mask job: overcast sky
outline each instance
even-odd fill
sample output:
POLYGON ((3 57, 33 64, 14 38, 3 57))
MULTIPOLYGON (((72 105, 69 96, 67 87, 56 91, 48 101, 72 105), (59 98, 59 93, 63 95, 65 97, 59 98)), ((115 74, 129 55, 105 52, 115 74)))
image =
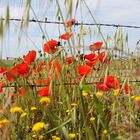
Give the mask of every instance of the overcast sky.
MULTIPOLYGON (((133 25, 140 26, 140 0, 86 0, 87 3, 93 15, 98 23, 107 23, 120 24, 133 25)), ((18 22, 13 22, 13 20, 10 24, 10 28, 3 40, 3 43, 0 43, 3 47, 3 59, 7 56, 12 57, 16 57, 20 56, 33 49, 38 50, 42 50, 42 33, 38 25, 39 24, 31 23, 30 22, 29 27, 27 30, 23 30, 20 34, 19 30, 19 26, 20 26, 18 22)), ((44 20, 46 16, 49 22, 50 21, 57 21, 56 15, 57 7, 55 2, 50 4, 49 0, 32 0, 32 6, 38 18, 39 19, 44 20)), ((5 9, 7 4, 9 4, 10 10, 10 17, 13 18, 20 18, 23 16, 24 12, 24 0, 1 0, 0 5, 0 16, 4 16, 5 9)), ((73 17, 75 17, 80 23, 83 19, 83 22, 89 23, 93 23, 93 21, 87 9, 83 4, 81 9, 80 4, 77 11, 75 16, 75 4, 74 2, 73 11, 73 17), (81 17, 81 12, 82 10, 82 15, 81 17)), ((131 29, 125 28, 123 29, 124 35, 128 32, 129 37, 129 41, 127 48, 129 47, 132 51, 134 51, 136 46, 136 42, 140 39, 140 29, 131 29)), ((63 33, 63 26, 60 27, 60 28, 56 25, 51 24, 46 24, 46 27, 43 23, 42 25, 43 31, 48 33, 50 38, 55 38, 57 39, 59 35, 59 28, 61 33, 63 33)), ((102 31, 104 35, 105 36, 109 35, 112 38, 116 30, 117 29, 113 28, 107 27, 102 29, 102 31)), ((85 36, 85 46, 87 46, 94 41, 99 40, 101 40, 101 38, 95 37, 94 39, 94 35, 90 40, 88 35, 86 38, 85 36)), ((63 0, 59 0, 62 8, 63 14, 64 16, 66 10, 63 5, 63 0)), ((35 17, 31 10, 30 12, 30 16, 31 20, 34 16, 35 17)), ((78 33, 79 29, 80 28, 76 27, 75 32, 78 33)), ((85 26, 85 30, 89 28, 88 26, 85 26)), ((91 27, 91 28, 95 28, 96 27, 91 27)))

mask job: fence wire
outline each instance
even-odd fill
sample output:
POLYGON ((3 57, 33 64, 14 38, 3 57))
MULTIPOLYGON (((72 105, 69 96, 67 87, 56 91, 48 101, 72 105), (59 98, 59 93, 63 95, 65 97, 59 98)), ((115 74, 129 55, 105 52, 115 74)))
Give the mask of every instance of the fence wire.
MULTIPOLYGON (((140 26, 132 25, 119 24, 115 24, 103 23, 96 23, 98 24, 94 23, 84 23, 78 22, 74 24, 78 26, 80 25, 91 26, 102 26, 113 27, 120 28, 118 27, 129 28, 133 28, 140 29, 140 26)), ((60 24, 64 25, 66 23, 59 21, 48 21, 47 18, 44 20, 37 20, 33 18, 34 19, 29 19, 29 22, 38 23, 36 22, 40 23, 53 24, 60 24)), ((26 21, 24 19, 16 18, 11 18, 8 20, 12 21, 23 22, 26 21)), ((2 18, 2 20, 5 20, 5 18, 2 18)))

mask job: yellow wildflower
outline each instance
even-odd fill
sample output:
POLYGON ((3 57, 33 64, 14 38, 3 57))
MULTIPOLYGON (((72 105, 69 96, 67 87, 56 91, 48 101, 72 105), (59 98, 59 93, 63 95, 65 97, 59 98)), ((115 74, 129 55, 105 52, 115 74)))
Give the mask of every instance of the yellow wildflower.
POLYGON ((43 139, 44 138, 42 134, 41 136, 40 134, 39 139, 43 139))
POLYGON ((32 128, 32 131, 40 131, 43 127, 44 129, 44 124, 45 126, 44 122, 38 122, 34 124, 32 128))
POLYGON ((37 138, 37 135, 33 134, 35 135, 32 135, 33 138, 37 138))
POLYGON ((137 97, 135 96, 131 96, 131 99, 135 99, 137 97))
POLYGON ((51 102, 49 97, 42 97, 39 102, 42 104, 49 104, 51 102))
POLYGON ((119 95, 119 89, 115 89, 114 92, 115 97, 116 96, 119 95))
POLYGON ((93 94, 91 94, 90 97, 93 98, 93 94))
POLYGON ((74 107, 78 105, 75 103, 71 103, 71 107, 72 106, 74 107))
POLYGON ((11 113, 22 112, 23 111, 21 107, 16 106, 16 107, 11 108, 10 111, 11 113))
POLYGON ((61 140, 61 138, 57 136, 52 136, 52 140, 61 140))
POLYGON ((103 132, 103 134, 107 135, 106 134, 108 133, 106 129, 104 129, 103 132))
POLYGON ((69 109, 68 110, 67 108, 66 113, 71 113, 73 111, 69 109))
POLYGON ((140 101, 140 96, 136 96, 134 99, 137 101, 140 101))
POLYGON ((83 90, 82 92, 82 96, 84 96, 84 97, 88 95, 87 91, 83 90))
POLYGON ((5 119, 1 120, 0 121, 0 129, 4 127, 6 124, 10 122, 9 120, 5 119))
POLYGON ((75 138, 76 136, 76 134, 74 133, 70 133, 69 136, 71 138, 75 138))
POLYGON ((27 114, 26 112, 25 112, 23 112, 20 117, 22 118, 28 115, 27 114))
POLYGON ((31 111, 37 110, 37 108, 33 106, 31 107, 31 111))
POLYGON ((91 117, 90 120, 91 122, 95 121, 95 117, 91 117))
POLYGON ((96 96, 99 97, 103 96, 103 92, 98 92, 97 91, 96 96))

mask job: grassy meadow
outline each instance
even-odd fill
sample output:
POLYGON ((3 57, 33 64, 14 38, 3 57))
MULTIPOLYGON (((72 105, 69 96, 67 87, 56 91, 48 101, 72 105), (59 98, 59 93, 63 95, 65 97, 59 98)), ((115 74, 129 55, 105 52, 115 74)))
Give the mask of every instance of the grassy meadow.
MULTIPOLYGON (((88 33, 84 30, 82 24, 80 27, 80 33, 76 34, 74 29, 78 28, 76 19, 72 18, 67 20, 64 25, 65 32, 59 35, 58 38, 48 39, 44 34, 43 51, 30 50, 29 52, 20 58, 16 58, 15 60, 0 60, 0 139, 3 140, 139 140, 140 138, 140 59, 139 55, 131 54, 127 53, 124 47, 128 40, 127 35, 124 39, 123 33, 118 29, 113 40, 113 50, 110 49, 108 40, 104 38, 99 26, 97 26, 99 36, 101 36, 101 40, 95 41, 87 47, 88 51, 81 53, 86 40, 84 38, 88 33), (74 47, 74 40, 78 40, 78 48, 74 47), (126 58, 123 58, 124 54, 126 58)), ((4 38, 4 30, 1 21, 0 26, 0 36, 4 38)), ((29 18, 28 12, 25 18, 25 26, 28 26, 29 18)), ((60 6, 57 0, 58 12, 63 20, 60 6)), ((71 13, 71 3, 68 3, 68 17, 71 13)), ((29 10, 30 3, 28 0, 25 9, 27 13, 29 10)), ((6 25, 9 24, 8 10, 7 8, 6 25)), ((90 14, 91 14, 90 9, 88 9, 90 14)), ((92 17, 94 22, 96 20, 92 17)), ((79 1, 77 0, 77 6, 79 1)))

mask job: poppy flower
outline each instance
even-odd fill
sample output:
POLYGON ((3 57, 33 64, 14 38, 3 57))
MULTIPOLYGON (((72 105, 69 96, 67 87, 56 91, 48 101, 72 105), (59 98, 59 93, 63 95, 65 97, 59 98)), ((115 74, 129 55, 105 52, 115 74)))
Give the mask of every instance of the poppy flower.
POLYGON ((98 61, 98 56, 95 54, 87 54, 89 55, 85 55, 84 58, 85 59, 89 61, 86 61, 86 63, 88 66, 92 66, 96 65, 96 64, 98 61))
POLYGON ((7 69, 4 68, 0 66, 0 75, 6 73, 7 69))
POLYGON ((84 55, 84 58, 90 61, 93 61, 98 59, 98 56, 95 54, 86 54, 88 55, 84 55))
POLYGON ((101 83, 97 84, 97 88, 98 88, 103 91, 109 91, 112 87, 114 89, 118 89, 119 83, 118 79, 115 77, 110 75, 105 78, 102 78, 101 81, 101 83))
POLYGON ((36 52, 37 51, 33 50, 31 51, 24 57, 23 62, 29 65, 33 64, 32 63, 32 61, 33 63, 36 58, 36 52))
POLYGON ((0 82, 0 94, 3 90, 2 87, 6 86, 6 83, 4 82, 0 82))
MULTIPOLYGON (((132 87, 128 84, 127 83, 124 87, 123 91, 128 94, 129 93, 132 91, 132 87)), ((120 85, 121 90, 122 89, 122 85, 120 85)))
POLYGON ((91 67, 96 65, 97 61, 86 61, 86 65, 91 67))
POLYGON ((132 91, 132 87, 128 84, 126 84, 124 89, 126 93, 130 93, 132 91))
POLYGON ((116 77, 112 76, 110 76, 110 75, 106 77, 108 78, 103 80, 107 80, 105 82, 108 87, 111 88, 117 89, 119 84, 119 82, 116 77))
POLYGON ((67 61, 69 65, 70 64, 73 62, 73 58, 70 56, 71 57, 67 57, 67 61))
POLYGON ((47 52, 48 54, 52 54, 56 52, 57 50, 58 52, 58 48, 55 48, 60 45, 60 42, 59 42, 55 40, 52 39, 50 40, 46 43, 44 45, 44 52, 47 52))
POLYGON ((38 94, 42 96, 50 96, 50 89, 49 88, 51 87, 47 86, 49 87, 46 87, 38 91, 38 94))
POLYGON ((99 83, 98 85, 97 83, 97 88, 103 91, 107 92, 111 89, 108 87, 107 87, 105 83, 99 83))
POLYGON ((9 71, 5 73, 7 80, 11 82, 14 82, 17 77, 18 75, 19 77, 19 74, 17 66, 14 67, 9 71))
POLYGON ((76 19, 73 18, 73 19, 68 20, 65 24, 66 29, 67 28, 71 28, 73 24, 74 25, 76 23, 76 19))
POLYGON ((73 33, 67 32, 69 33, 62 34, 59 38, 64 40, 68 40, 69 39, 72 37, 73 33))
POLYGON ((107 53, 103 51, 103 53, 102 51, 99 55, 99 61, 102 63, 109 63, 111 59, 111 56, 109 54, 105 54, 107 53))
POLYGON ((19 95, 24 95, 26 91, 25 88, 21 87, 20 89, 19 87, 19 95))
POLYGON ((96 42, 94 43, 89 46, 89 50, 91 51, 95 51, 100 50, 103 44, 103 42, 96 42))
POLYGON ((20 75, 24 75, 29 76, 29 68, 27 64, 25 63, 20 63, 22 64, 18 64, 17 68, 18 72, 20 75))
POLYGON ((85 66, 81 65, 79 66, 78 66, 77 70, 80 76, 83 77, 84 75, 88 75, 91 71, 92 70, 90 66, 85 66))

